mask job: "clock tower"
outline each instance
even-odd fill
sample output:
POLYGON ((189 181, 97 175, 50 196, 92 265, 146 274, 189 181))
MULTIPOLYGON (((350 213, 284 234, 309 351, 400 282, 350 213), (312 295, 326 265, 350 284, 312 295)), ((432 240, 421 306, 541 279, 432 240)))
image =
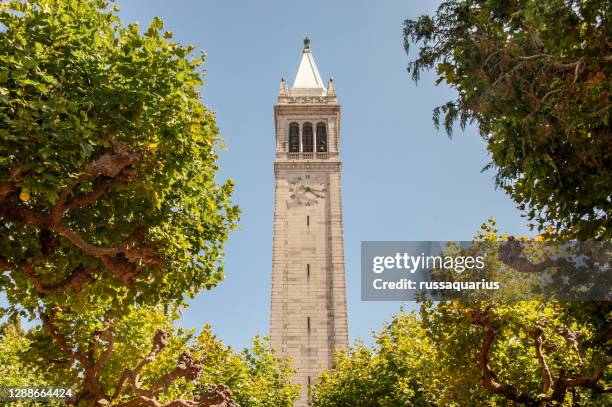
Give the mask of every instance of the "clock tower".
POLYGON ((291 358, 293 368, 297 370, 295 381, 301 385, 301 393, 295 407, 305 407, 309 405, 311 385, 321 372, 332 368, 334 352, 348 349, 348 337, 341 196, 341 163, 339 155, 340 111, 332 78, 324 88, 310 49, 310 41, 306 37, 300 64, 292 87, 288 88, 285 80, 281 80, 278 101, 274 108, 276 145, 275 172, 275 199, 270 333, 271 344, 280 356, 291 358))

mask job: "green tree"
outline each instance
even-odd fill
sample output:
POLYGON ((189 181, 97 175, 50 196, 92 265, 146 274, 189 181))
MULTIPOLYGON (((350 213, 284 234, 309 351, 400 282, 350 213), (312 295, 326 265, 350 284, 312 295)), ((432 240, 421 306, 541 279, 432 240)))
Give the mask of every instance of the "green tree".
MULTIPOLYGON (((213 288, 224 276, 221 261, 223 245, 238 218, 238 209, 229 202, 233 183, 216 184, 218 133, 213 114, 200 102, 202 56, 193 56, 193 47, 176 44, 157 17, 142 34, 137 24, 123 25, 105 0, 31 0, 0 3, 0 174, 0 288, 10 304, 2 312, 42 320, 41 328, 31 334, 33 343, 48 363, 49 384, 76 386, 81 402, 98 405, 154 405, 164 399, 170 380, 196 381, 203 367, 189 352, 172 361, 175 367, 154 382, 139 382, 139 369, 147 369, 150 362, 115 366, 113 356, 131 336, 126 322, 148 307, 176 308, 200 290, 213 288)), ((149 352, 150 359, 163 356, 171 330, 161 329, 150 336, 146 347, 141 337, 134 345, 149 352)), ((225 388, 216 388, 194 397, 203 407, 228 396, 225 388)), ((190 405, 185 400, 171 405, 190 405)))
MULTIPOLYGON (((501 406, 525 405, 530 406, 606 406, 612 404, 612 394, 610 307, 608 302, 508 301, 514 294, 509 291, 525 289, 525 284, 507 286, 504 296, 491 297, 487 301, 469 298, 461 300, 422 301, 418 315, 401 312, 375 336, 376 344, 372 349, 357 343, 347 354, 338 355, 334 371, 324 374, 316 383, 313 405, 317 407, 338 406, 439 406, 473 406, 478 405, 501 406)), ((493 224, 484 224, 473 244, 488 254, 483 276, 494 275, 506 266, 498 244, 511 238, 499 235, 493 224)), ((451 247, 443 256, 464 256, 474 250, 451 247)), ((536 239, 520 238, 532 242, 536 239)))
POLYGON ((0 375, 3 386, 23 386, 36 383, 35 376, 27 373, 19 356, 23 353, 26 352, 30 344, 26 337, 18 318, 16 320, 4 323, 0 325, 0 375))
POLYGON ((312 403, 314 407, 379 407, 432 406, 445 405, 439 402, 437 380, 440 375, 435 374, 435 352, 416 314, 402 311, 375 336, 375 346, 368 347, 361 343, 354 345, 347 354, 339 353, 332 371, 323 373, 316 382, 312 403))
POLYGON ((236 401, 243 407, 292 407, 299 394, 299 386, 291 382, 293 371, 289 362, 283 361, 275 356, 267 339, 257 336, 253 339, 251 348, 245 348, 242 352, 236 353, 213 335, 209 327, 205 326, 196 341, 193 352, 197 355, 202 355, 204 368, 200 380, 200 387, 213 383, 224 383, 230 387, 236 401))
POLYGON ((439 84, 442 80, 457 91, 457 98, 433 110, 436 127, 442 123, 450 136, 454 121, 464 127, 469 123, 476 123, 492 157, 489 167, 496 168, 496 184, 505 189, 538 229, 550 236, 580 240, 612 238, 610 219, 612 215, 612 137, 610 122, 612 99, 612 26, 609 0, 516 0, 446 0, 441 3, 434 15, 404 21, 404 43, 407 52, 412 43, 420 43, 418 54, 409 64, 408 70, 416 82, 422 71, 436 69, 439 84))
MULTIPOLYGON (((441 301, 437 303, 422 301, 420 313, 427 335, 436 351, 439 366, 444 366, 444 381, 448 388, 444 392, 448 397, 443 404, 447 404, 454 400, 459 405, 520 405, 534 406, 577 405, 609 405, 612 400, 611 373, 609 367, 612 362, 609 302, 541 301, 508 301, 514 295, 507 291, 504 296, 485 300, 441 301)), ((506 244, 515 240, 512 236, 500 235, 492 219, 489 224, 484 224, 474 243, 487 253, 485 275, 493 275, 499 270, 509 267, 528 274, 526 262, 519 261, 523 255, 514 254, 507 259, 506 244)), ((509 284, 507 290, 521 291, 531 287, 525 280, 522 286, 509 284)), ((533 239, 519 238, 526 243, 541 243, 543 236, 533 239)), ((460 252, 455 255, 463 255, 468 253, 460 252)))
POLYGON ((318 379, 314 390, 313 403, 314 407, 427 406, 561 406, 608 406, 612 401, 610 383, 612 377, 607 367, 610 362, 608 338, 603 337, 599 328, 591 321, 578 317, 568 304, 553 302, 522 301, 502 304, 497 303, 445 301, 436 304, 429 302, 423 303, 418 316, 401 312, 394 317, 391 323, 375 336, 376 345, 372 349, 358 343, 346 354, 339 354, 333 371, 325 373, 318 379))
MULTIPOLYGON (((243 407, 291 407, 299 392, 299 386, 291 383, 292 370, 287 362, 276 357, 266 339, 255 337, 252 346, 237 354, 215 337, 209 326, 205 326, 197 337, 194 330, 175 329, 172 321, 178 317, 178 312, 164 313, 160 307, 134 309, 113 328, 113 350, 107 362, 98 370, 98 377, 104 388, 115 388, 126 366, 132 366, 140 372, 138 382, 144 387, 150 387, 161 380, 170 386, 158 397, 158 402, 165 403, 197 394, 210 393, 217 383, 223 383, 232 389, 233 399, 243 407), (167 383, 167 378, 177 372, 177 360, 185 360, 188 354, 200 365, 197 381, 187 381, 184 377, 167 383), (152 349, 150 338, 155 338, 156 343, 152 349)), ((53 359, 62 356, 54 347, 46 330, 36 326, 25 332, 16 323, 6 323, 0 329, 0 386, 29 386, 63 382, 69 377, 77 381, 78 370, 65 365, 63 371, 53 359)), ((118 392, 117 403, 127 402, 132 399, 129 392, 118 392)), ((131 376, 123 386, 133 386, 131 376)))
MULTIPOLYGON (((407 67, 415 82, 424 70, 436 69, 439 83, 444 81, 458 92, 457 98, 434 110, 434 125, 443 124, 450 137, 455 121, 463 128, 469 123, 476 123, 492 157, 491 167, 497 170, 496 182, 513 198, 547 240, 582 239, 610 239, 612 144, 610 129, 611 68, 612 54, 609 40, 611 32, 609 1, 504 1, 451 0, 442 2, 434 16, 422 16, 415 20, 405 20, 404 43, 407 53, 412 43, 420 43, 418 55, 407 67)), ((479 404, 493 396, 496 401, 533 405, 588 402, 603 405, 611 401, 598 393, 609 393, 610 335, 610 303, 535 303, 512 306, 497 302, 441 303, 428 315, 437 315, 429 328, 454 339, 439 343, 442 358, 463 374, 456 376, 460 394, 467 397, 462 404, 479 404), (511 361, 518 361, 515 372, 506 365, 511 361)))
MULTIPOLYGON (((42 386, 46 383, 40 378, 40 372, 37 366, 31 366, 24 362, 24 356, 29 350, 31 343, 27 338, 19 318, 12 318, 10 320, 0 324, 0 386, 22 387, 25 386, 42 386)), ((30 401, 15 401, 10 404, 16 407, 35 405, 30 401)), ((48 403, 52 406, 59 405, 59 402, 48 403)))
POLYGON ((465 303, 454 301, 434 305, 430 303, 423 304, 421 311, 423 326, 435 349, 438 365, 442 367, 440 381, 444 384, 439 394, 443 405, 495 405, 510 406, 514 405, 539 406, 579 405, 600 406, 610 405, 610 374, 606 367, 610 364, 609 347, 596 326, 579 318, 562 303, 527 301, 508 303, 465 303))

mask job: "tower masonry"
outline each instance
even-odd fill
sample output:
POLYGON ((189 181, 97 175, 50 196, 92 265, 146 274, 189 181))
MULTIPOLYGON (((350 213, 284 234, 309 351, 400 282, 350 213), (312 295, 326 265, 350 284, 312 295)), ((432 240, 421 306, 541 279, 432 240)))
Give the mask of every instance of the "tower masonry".
POLYGON ((276 147, 274 166, 275 178, 275 198, 270 332, 271 345, 281 357, 291 357, 293 367, 298 371, 294 379, 303 388, 295 407, 309 406, 310 388, 321 371, 331 369, 334 352, 348 349, 348 329, 346 299, 341 191, 341 164, 339 147, 341 107, 338 102, 332 78, 324 87, 310 49, 310 41, 306 37, 302 56, 293 85, 289 89, 285 81, 281 80, 278 101, 274 108, 276 147))

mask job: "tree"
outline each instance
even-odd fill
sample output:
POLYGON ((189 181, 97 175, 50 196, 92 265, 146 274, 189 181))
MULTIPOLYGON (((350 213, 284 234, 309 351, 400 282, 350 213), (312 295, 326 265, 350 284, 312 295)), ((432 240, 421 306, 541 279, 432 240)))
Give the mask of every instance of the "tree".
POLYGON ((612 135, 610 124, 612 93, 612 48, 609 39, 612 35, 609 0, 570 1, 558 0, 547 1, 527 0, 510 1, 448 0, 442 2, 434 16, 422 16, 414 20, 405 20, 404 42, 407 53, 412 42, 421 43, 417 57, 409 63, 408 70, 416 82, 423 71, 435 69, 438 75, 437 83, 444 81, 458 92, 457 98, 434 110, 434 122, 438 127, 442 122, 450 137, 454 121, 458 121, 463 129, 468 123, 476 123, 493 159, 486 168, 496 168, 496 184, 505 189, 543 234, 565 239, 611 239, 610 219, 612 212, 612 135))
POLYGON ((235 400, 243 407, 292 407, 299 394, 299 386, 290 382, 294 372, 288 361, 279 359, 272 350, 267 338, 253 337, 252 348, 245 348, 241 353, 235 353, 232 348, 226 346, 212 334, 210 327, 205 326, 198 338, 193 349, 194 354, 203 356, 204 368, 199 382, 201 386, 211 383, 223 383, 229 386, 232 390, 235 400))
POLYGON ((580 320, 562 304, 557 302, 519 302, 502 304, 468 303, 453 301, 436 305, 426 304, 422 307, 423 324, 434 347, 440 366, 446 366, 444 372, 446 389, 441 393, 445 405, 454 402, 460 405, 517 405, 536 406, 577 405, 604 406, 610 404, 610 377, 607 367, 610 363, 609 349, 605 339, 591 323, 580 320))
MULTIPOLYGON (((149 337, 148 356, 139 363, 112 367, 121 374, 104 376, 110 365, 131 315, 149 307, 176 308, 200 290, 213 288, 223 277, 222 247, 238 217, 238 209, 229 201, 233 183, 216 184, 218 134, 214 116, 200 101, 202 57, 193 56, 193 47, 177 45, 156 17, 143 35, 136 24, 123 25, 105 0, 32 0, 0 3, 0 177, 0 288, 10 302, 4 312, 42 321, 34 345, 45 345, 49 374, 56 371, 54 385, 77 384, 80 402, 98 405, 159 405, 171 380, 197 381, 203 366, 188 352, 181 354, 173 369, 160 377, 161 382, 139 383, 139 372, 167 349, 170 331, 161 329, 149 337)), ((228 399, 227 388, 219 387, 195 396, 194 400, 163 401, 166 406, 205 406, 228 399)))
MULTIPOLYGON (((421 42, 418 56, 409 64, 408 70, 416 82, 424 70, 436 69, 439 83, 443 81, 458 91, 457 99, 434 109, 434 125, 443 124, 450 137, 455 121, 463 128, 469 123, 476 123, 492 157, 491 167, 497 170, 496 183, 507 191, 542 234, 543 240, 592 239, 610 240, 612 145, 609 125, 612 52, 609 41, 611 27, 608 2, 602 1, 496 1, 448 0, 440 5, 435 15, 404 21, 404 45, 408 53, 411 42, 421 42)), ((426 329, 450 336, 439 344, 443 360, 465 374, 459 385, 469 388, 457 394, 469 395, 467 403, 482 403, 473 397, 492 397, 478 392, 477 379, 496 400, 530 405, 590 402, 605 405, 610 399, 598 393, 609 393, 610 335, 609 322, 610 302, 509 304, 490 302, 442 303, 429 312, 431 325, 426 329), (510 360, 519 362, 514 372, 504 364, 510 360), (471 349, 471 356, 461 357, 465 349, 471 349), (475 342, 480 344, 479 348, 470 347, 475 342)), ((497 232, 486 228, 484 238, 491 238, 497 232)))
MULTIPOLYGON (((372 349, 357 343, 347 355, 339 354, 333 371, 322 375, 316 384, 313 405, 317 407, 338 406, 427 406, 431 405, 466 406, 479 405, 502 406, 548 406, 571 405, 608 406, 612 401, 612 373, 609 367, 612 362, 611 350, 610 307, 608 302, 508 301, 514 294, 508 290, 524 290, 525 284, 506 287, 505 296, 491 296, 486 301, 473 296, 457 300, 443 299, 439 301, 422 300, 418 315, 401 312, 375 336, 376 344, 372 349)), ((490 255, 498 250, 500 241, 511 241, 508 236, 499 235, 492 222, 484 225, 473 243, 488 253, 482 277, 493 275, 501 268, 509 266, 502 259, 490 255)), ((441 256, 464 256, 472 253, 473 248, 463 249, 452 247, 441 256)), ((524 237, 523 241, 535 241, 524 237)))
MULTIPOLYGON (((232 389, 233 399, 243 407, 258 407, 263 406, 290 407, 298 396, 299 386, 291 383, 292 370, 288 363, 275 356, 267 340, 256 336, 251 347, 237 353, 217 339, 209 326, 205 326, 197 337, 194 330, 174 329, 172 320, 178 317, 177 311, 167 315, 159 308, 138 309, 124 317, 114 330, 115 340, 114 350, 107 363, 99 372, 100 381, 109 386, 114 385, 126 366, 136 366, 150 354, 150 338, 155 337, 157 332, 165 332, 165 345, 142 368, 139 379, 141 383, 149 385, 173 370, 178 359, 187 350, 202 368, 196 382, 191 383, 184 380, 174 380, 161 397, 162 402, 208 391, 216 383, 223 383, 232 389)), ((10 322, 0 327, 0 386, 29 386, 60 382, 73 373, 73 369, 60 370, 48 361, 57 353, 46 331, 40 327, 33 327, 25 333, 18 323, 10 322)), ((120 399, 126 401, 130 399, 130 394, 124 394, 120 399)))
MULTIPOLYGON (((0 386, 4 387, 39 386, 44 384, 38 376, 38 371, 35 369, 27 369, 22 358, 23 354, 27 352, 30 344, 26 337, 19 318, 12 318, 12 320, 0 324, 0 386)), ((12 404, 19 406, 26 406, 34 404, 26 401, 17 401, 12 404)))
POLYGON ((323 373, 316 382, 312 403, 314 407, 376 407, 427 406, 443 405, 438 398, 437 381, 435 353, 430 341, 417 316, 402 310, 375 337, 375 346, 369 348, 362 343, 355 344, 347 354, 339 353, 332 371, 323 373))
POLYGON ((612 400, 610 396, 609 347, 596 324, 577 317, 568 303, 525 301, 500 304, 489 304, 482 302, 443 301, 439 303, 424 302, 418 315, 401 312, 394 317, 391 323, 375 336, 376 344, 372 349, 358 343, 346 354, 339 354, 334 369, 325 373, 317 380, 313 400, 314 407, 373 406, 395 407, 406 406, 456 406, 479 405, 502 406, 551 406, 568 405, 608 406, 612 400))
MULTIPOLYGON (((558 301, 554 300, 508 301, 513 293, 506 293, 507 297, 483 300, 443 301, 437 303, 422 301, 420 314, 428 337, 435 348, 440 365, 447 367, 447 383, 451 386, 450 395, 461 405, 483 404, 490 401, 504 405, 548 406, 563 405, 610 405, 612 391, 610 365, 612 361, 610 342, 610 303, 605 301, 595 302, 558 301)), ((492 219, 489 224, 484 224, 474 242, 482 246, 489 246, 498 252, 498 259, 487 254, 486 271, 489 275, 504 267, 529 268, 522 261, 508 263, 502 247, 515 240, 512 236, 500 235, 492 219)), ((540 236, 535 239, 521 238, 524 242, 541 242, 544 238, 540 236)), ((523 287, 510 285, 510 289, 519 290, 529 288, 527 283, 523 287)), ((531 271, 516 270, 527 274, 531 271)))
POLYGON ((35 378, 31 375, 25 375, 21 367, 21 363, 19 358, 19 354, 27 349, 28 343, 24 336, 23 328, 18 324, 6 322, 0 326, 0 377, 2 377, 2 382, 4 386, 13 386, 26 385, 31 380, 35 378))

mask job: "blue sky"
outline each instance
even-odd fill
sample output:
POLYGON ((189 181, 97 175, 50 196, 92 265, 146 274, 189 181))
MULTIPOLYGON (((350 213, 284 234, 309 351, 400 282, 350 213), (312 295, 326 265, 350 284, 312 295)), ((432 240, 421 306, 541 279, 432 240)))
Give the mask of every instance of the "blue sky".
POLYGON ((281 76, 292 82, 302 53, 302 38, 307 35, 311 38, 311 49, 324 82, 332 75, 342 105, 341 154, 343 161, 343 202, 350 339, 369 340, 371 329, 379 329, 401 305, 396 302, 360 302, 360 241, 365 240, 470 240, 489 216, 495 217, 501 230, 515 234, 531 234, 512 201, 493 185, 493 172, 480 172, 489 159, 485 146, 473 128, 457 133, 452 141, 433 127, 431 109, 453 97, 453 91, 441 85, 435 88, 433 75, 425 74, 416 86, 406 72, 408 58, 402 47, 402 20, 435 11, 436 2, 397 0, 371 1, 275 1, 119 0, 121 20, 146 25, 158 15, 177 41, 204 49, 208 55, 203 101, 215 113, 226 148, 221 154, 219 179, 232 178, 237 184, 234 199, 243 212, 239 230, 235 231, 227 245, 226 280, 212 291, 199 293, 179 323, 186 327, 198 327, 208 322, 224 342, 239 348, 245 347, 256 333, 267 334, 268 325, 272 246, 274 130, 273 111, 281 76))

